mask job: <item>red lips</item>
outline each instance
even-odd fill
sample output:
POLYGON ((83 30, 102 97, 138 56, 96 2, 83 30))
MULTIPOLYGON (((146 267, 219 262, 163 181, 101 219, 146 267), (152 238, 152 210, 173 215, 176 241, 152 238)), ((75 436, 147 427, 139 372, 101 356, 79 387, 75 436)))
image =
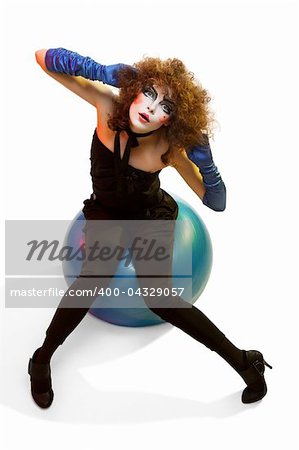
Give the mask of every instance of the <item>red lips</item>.
POLYGON ((148 121, 146 122, 150 122, 149 117, 149 115, 145 113, 139 113, 139 115, 145 119, 146 120, 148 121))

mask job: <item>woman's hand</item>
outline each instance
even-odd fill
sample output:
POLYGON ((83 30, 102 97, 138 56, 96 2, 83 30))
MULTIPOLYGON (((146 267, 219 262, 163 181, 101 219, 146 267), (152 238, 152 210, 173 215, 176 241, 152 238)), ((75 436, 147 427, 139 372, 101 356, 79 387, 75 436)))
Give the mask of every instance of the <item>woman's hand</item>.
POLYGON ((97 108, 98 113, 103 110, 104 111, 110 110, 113 103, 114 94, 108 86, 103 84, 88 80, 80 76, 76 77, 63 73, 57 73, 53 71, 49 71, 46 65, 45 59, 48 49, 40 49, 35 52, 36 61, 46 74, 60 83, 65 87, 92 105, 97 108))
POLYGON ((188 157, 199 169, 203 169, 209 167, 212 163, 213 165, 213 160, 211 151, 208 138, 207 135, 204 135, 205 139, 206 142, 204 144, 200 144, 196 145, 189 150, 185 151, 188 157))

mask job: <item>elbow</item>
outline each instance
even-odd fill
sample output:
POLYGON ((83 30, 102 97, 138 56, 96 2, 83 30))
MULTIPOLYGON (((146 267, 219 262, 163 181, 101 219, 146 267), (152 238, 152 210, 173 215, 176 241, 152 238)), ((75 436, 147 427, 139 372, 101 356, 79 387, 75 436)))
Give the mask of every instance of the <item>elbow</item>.
POLYGON ((43 67, 45 64, 45 57, 47 50, 48 49, 42 49, 35 51, 35 57, 36 61, 39 65, 43 67))
POLYGON ((41 59, 42 51, 43 50, 39 50, 35 51, 35 58, 37 63, 39 63, 41 59))

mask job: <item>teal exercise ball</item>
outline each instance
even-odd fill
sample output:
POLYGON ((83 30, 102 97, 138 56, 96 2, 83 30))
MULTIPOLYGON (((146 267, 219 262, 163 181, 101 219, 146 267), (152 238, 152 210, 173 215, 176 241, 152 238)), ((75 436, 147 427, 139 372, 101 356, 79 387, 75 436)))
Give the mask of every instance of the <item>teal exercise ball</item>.
MULTIPOLYGON (((204 290, 209 278, 212 266, 212 243, 207 228, 197 212, 184 200, 172 193, 171 194, 178 204, 179 210, 175 228, 172 271, 173 275, 172 284, 173 288, 182 288, 182 281, 185 288, 180 295, 185 301, 194 304, 204 290), (173 274, 184 273, 184 269, 190 258, 190 249, 192 249, 191 274, 183 280, 173 274)), ((142 296, 134 294, 139 286, 132 261, 127 267, 124 260, 120 261, 114 276, 111 280, 109 286, 110 290, 105 290, 110 294, 97 297, 89 311, 94 316, 110 323, 122 326, 137 327, 155 325, 165 322, 147 307, 142 296), (114 296, 115 288, 119 288, 124 294, 114 296), (120 306, 127 300, 130 307, 125 308, 120 306), (123 297, 127 295, 130 290, 130 295, 127 299, 123 297)), ((83 230, 86 220, 81 210, 70 224, 66 233, 64 244, 73 248, 78 248, 84 241, 84 234, 83 230)), ((82 262, 77 259, 63 260, 63 272, 66 281, 69 287, 81 271, 82 262)))

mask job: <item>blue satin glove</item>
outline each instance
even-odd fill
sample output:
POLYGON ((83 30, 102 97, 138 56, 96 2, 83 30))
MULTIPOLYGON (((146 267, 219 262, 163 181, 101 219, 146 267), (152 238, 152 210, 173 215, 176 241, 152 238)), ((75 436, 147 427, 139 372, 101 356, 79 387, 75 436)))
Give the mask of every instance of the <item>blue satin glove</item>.
POLYGON ((206 189, 203 199, 203 203, 210 208, 216 211, 224 211, 226 206, 226 187, 217 168, 214 163, 209 143, 208 136, 204 134, 205 143, 201 145, 196 145, 186 152, 189 159, 198 167, 203 179, 203 183, 206 189))
POLYGON ((45 58, 45 63, 48 70, 53 72, 66 74, 76 76, 81 76, 88 79, 101 81, 106 84, 116 87, 119 87, 117 77, 118 71, 124 68, 129 68, 135 73, 137 69, 131 66, 124 64, 116 64, 107 66, 99 64, 88 56, 84 57, 72 51, 62 48, 48 49, 45 58))

